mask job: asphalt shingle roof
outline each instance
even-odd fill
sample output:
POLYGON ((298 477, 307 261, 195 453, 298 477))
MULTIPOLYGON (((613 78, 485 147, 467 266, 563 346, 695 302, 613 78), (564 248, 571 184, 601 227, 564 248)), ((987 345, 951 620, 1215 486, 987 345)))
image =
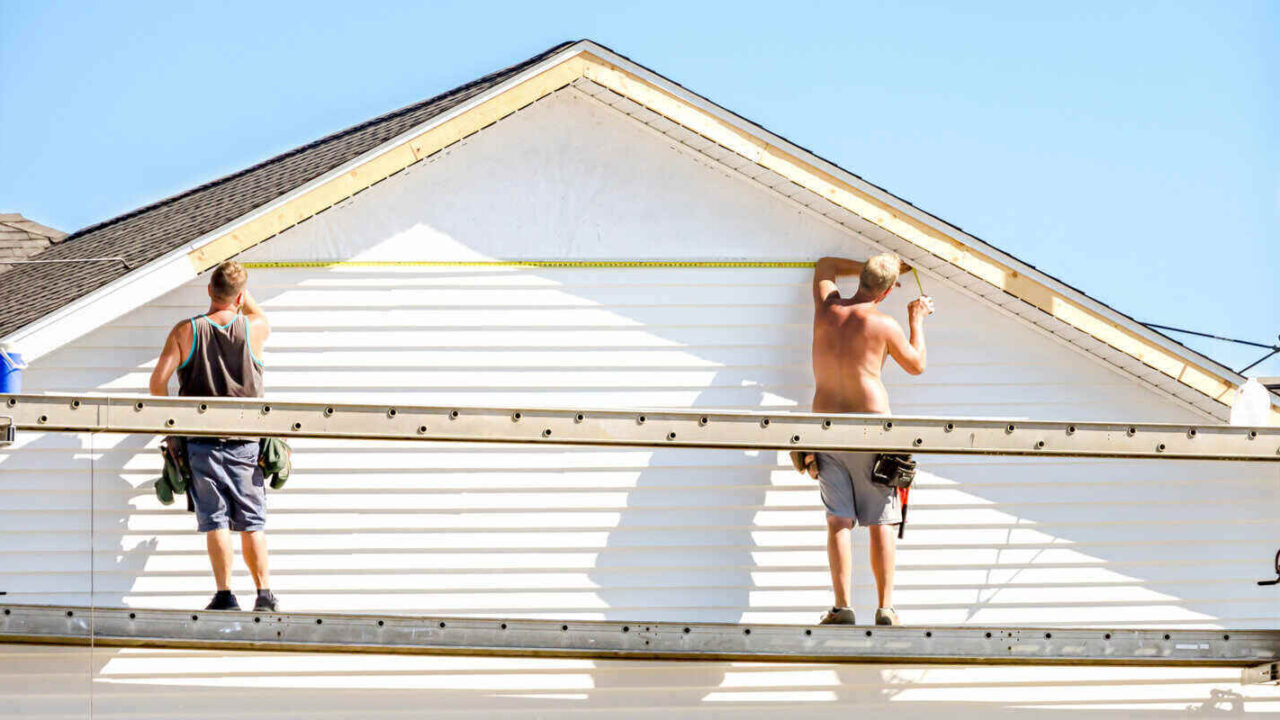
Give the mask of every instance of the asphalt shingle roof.
POLYGON ((30 259, 45 260, 124 258, 91 262, 19 265, 0 275, 0 296, 10 300, 0 307, 0 338, 78 299, 173 250, 277 198, 503 82, 573 43, 565 42, 514 66, 506 68, 427 100, 378 117, 277 156, 246 169, 77 232, 30 259))

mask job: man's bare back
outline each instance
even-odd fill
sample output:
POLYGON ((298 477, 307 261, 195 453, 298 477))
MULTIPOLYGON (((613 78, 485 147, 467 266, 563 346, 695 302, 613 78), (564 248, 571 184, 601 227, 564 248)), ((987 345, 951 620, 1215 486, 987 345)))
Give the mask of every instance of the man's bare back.
POLYGON ((926 366, 922 318, 933 311, 930 298, 920 298, 910 303, 911 339, 907 338, 898 322, 878 309, 878 304, 886 298, 892 287, 874 295, 862 288, 851 298, 841 298, 835 282, 837 276, 859 274, 864 266, 861 262, 836 258, 823 258, 817 263, 813 280, 814 314, 812 360, 816 389, 812 404, 813 412, 855 412, 888 414, 890 410, 888 395, 881 376, 885 361, 890 354, 910 374, 921 374, 926 366))

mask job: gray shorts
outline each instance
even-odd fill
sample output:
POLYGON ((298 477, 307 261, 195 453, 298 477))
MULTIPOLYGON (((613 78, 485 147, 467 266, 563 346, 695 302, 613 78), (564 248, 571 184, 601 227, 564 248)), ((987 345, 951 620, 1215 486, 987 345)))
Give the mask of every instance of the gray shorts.
POLYGON ((263 530, 265 522, 265 490, 263 472, 258 464, 259 444, 258 440, 222 440, 215 438, 189 438, 187 445, 192 477, 190 492, 194 504, 200 533, 225 528, 240 532, 263 530))
POLYGON ((855 520, 855 525, 889 525, 902 523, 902 517, 898 492, 895 488, 874 483, 871 479, 876 453, 862 453, 840 452, 836 453, 815 453, 817 463, 821 496, 828 513, 838 517, 855 520))

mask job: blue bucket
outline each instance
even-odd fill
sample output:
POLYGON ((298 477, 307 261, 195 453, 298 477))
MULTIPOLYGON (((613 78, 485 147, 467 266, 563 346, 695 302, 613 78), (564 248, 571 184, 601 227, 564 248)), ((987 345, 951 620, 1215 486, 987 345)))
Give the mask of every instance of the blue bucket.
POLYGON ((22 387, 22 370, 27 366, 23 363, 21 355, 15 352, 10 352, 0 349, 0 394, 8 393, 13 394, 21 393, 22 387))

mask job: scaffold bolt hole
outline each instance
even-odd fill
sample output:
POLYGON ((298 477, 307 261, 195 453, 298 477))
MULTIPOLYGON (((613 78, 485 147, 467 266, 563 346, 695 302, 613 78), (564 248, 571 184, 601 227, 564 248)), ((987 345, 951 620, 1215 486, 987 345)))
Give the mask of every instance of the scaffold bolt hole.
POLYGON ((793 435, 791 439, 792 444, 793 443, 799 443, 801 438, 800 439, 800 435, 793 435))
POLYGON ((193 621, 198 621, 198 615, 194 614, 190 616, 193 621))
POLYGON ((952 432, 954 429, 954 423, 948 423, 944 426, 944 430, 947 432, 952 432))
POLYGON ((16 406, 17 402, 17 400, 13 398, 9 398, 7 402, 8 406, 12 407, 16 406))
MULTIPOLYGON (((129 612, 129 617, 131 620, 136 619, 136 613, 131 612, 130 614, 129 612)), ((6 614, 8 614, 8 612, 6 609, 6 614)))
POLYGON ((501 623, 500 628, 500 629, 504 630, 508 629, 508 624, 506 623, 501 623))
POLYGON ((295 422, 292 426, 293 431, 297 431, 302 428, 302 424, 299 422, 295 422))
POLYGON ((1230 635, 1228 634, 1224 634, 1223 636, 1223 640, 1230 640, 1230 635))
POLYGON ((1110 640, 1112 636, 1110 633, 1106 633, 1104 636, 1105 641, 1106 640, 1110 640))
POLYGON ((139 401, 135 403, 135 410, 142 410, 144 407, 144 403, 139 401))
POLYGON ((639 415, 637 419, 638 424, 644 424, 646 421, 646 416, 643 415, 639 415))
POLYGON ((1187 434, 1189 438, 1195 438, 1197 434, 1197 430, 1194 428, 1192 428, 1188 430, 1187 434))
POLYGON ((887 432, 887 430, 892 430, 894 424, 890 421, 884 423, 884 428, 887 432))
POLYGON ((992 633, 990 632, 986 632, 985 634, 985 638, 990 639, 992 638, 992 633))
POLYGON ((333 416, 334 412, 334 408, 330 407, 326 407, 323 414, 327 417, 333 416))
POLYGON ((583 422, 585 418, 584 414, 580 413, 575 416, 575 422, 583 422))
POLYGON ((74 616, 74 612, 72 611, 67 611, 66 614, 67 617, 70 617, 74 616))
POLYGON ((677 436, 675 432, 669 432, 667 436, 668 441, 675 440, 677 436))
POLYGON ((543 437, 548 437, 552 435, 552 430, 548 428, 549 429, 544 429, 543 434, 542 432, 543 437))
POLYGON ((1256 439, 1257 435, 1257 432, 1253 430, 1250 430, 1248 434, 1249 439, 1256 439))
POLYGON ((770 425, 770 420, 767 418, 765 418, 761 420, 760 424, 762 428, 766 428, 770 425))
POLYGON ((745 629, 744 630, 744 635, 750 635, 751 633, 751 629, 749 628, 745 629))
POLYGON ((209 406, 205 403, 201 403, 198 407, 198 411, 202 413, 207 411, 209 406))
POLYGON ((1163 443, 1161 443, 1157 445, 1157 452, 1164 452, 1167 446, 1163 443))
POLYGON ((174 426, 176 422, 174 418, 170 418, 166 420, 166 426, 170 427, 174 426))
POLYGON ((440 628, 445 628, 446 626, 446 622, 442 621, 438 623, 440 628))
POLYGON ((1009 424, 1006 428, 1006 433, 1011 433, 1015 432, 1016 428, 1017 427, 1013 424, 1009 424))
MULTIPOLYGON (((4 611, 4 615, 6 615, 6 616, 11 614, 11 610, 6 608, 4 611)), ((131 616, 132 618, 132 613, 131 616)))
POLYGON ((323 622, 323 620, 317 617, 316 622, 317 625, 321 625, 323 622))
POLYGON ((1066 429, 1066 434, 1070 435, 1074 434, 1076 431, 1076 427, 1073 425, 1068 425, 1066 429))
POLYGON ((709 418, 705 416, 701 416, 699 420, 699 425, 704 426, 708 424, 709 422, 709 418))
POLYGON ((932 637, 932 632, 930 631, 926 631, 925 633, 925 637, 929 638, 932 637))
POLYGON ((810 629, 806 629, 805 631, 805 635, 807 636, 811 636, 812 634, 812 630, 810 629))
POLYGON ((42 424, 47 423, 48 419, 48 415, 42 415, 38 418, 38 422, 42 424))
POLYGON ((522 417, 522 413, 518 412, 514 412, 512 416, 512 420, 515 421, 519 421, 522 417))
POLYGON ((688 634, 691 632, 691 628, 687 627, 683 628, 683 634, 688 634))
POLYGON ((1036 449, 1043 449, 1046 445, 1045 441, 1041 440, 1040 440, 1035 444, 1036 449))
POLYGON ((418 427, 417 432, 420 434, 425 434, 428 430, 427 426, 423 425, 418 427))
POLYGON ((397 413, 397 411, 395 408, 392 408, 388 409, 387 414, 388 418, 392 418, 396 417, 397 413))
POLYGON ((864 632, 867 637, 871 637, 873 636, 873 632, 871 630, 868 630, 864 632))
POLYGON ((269 414, 271 411, 271 406, 267 405, 265 405, 262 409, 262 414, 269 414))
POLYGON ((913 441, 913 445, 918 447, 922 445, 924 441, 923 442, 923 438, 917 438, 913 441))
POLYGON ((1052 633, 1046 632, 1045 634, 1045 638, 1047 639, 1051 639, 1052 637, 1052 633))
POLYGON ((74 409, 79 409, 79 408, 81 404, 79 400, 73 400, 71 403, 71 408, 74 409))
POLYGON ((822 425, 824 429, 829 429, 832 425, 832 421, 828 419, 823 421, 822 425))
POLYGON ((451 419, 455 419, 459 417, 459 412, 456 410, 454 410, 450 412, 450 417, 451 419))
POLYGON ((381 620, 377 621, 377 627, 382 627, 385 625, 385 621, 381 620))
POLYGON ((255 617, 254 620, 255 623, 261 623, 261 617, 255 617))
POLYGON ((1135 435, 1136 433, 1136 428, 1131 426, 1127 429, 1126 434, 1131 437, 1135 435))
POLYGON ((1164 634, 1163 639, 1167 641, 1171 639, 1171 635, 1169 634, 1164 634))
POLYGON ((568 626, 569 625, 562 625, 562 631, 566 631, 569 629, 568 626))
POLYGON ((622 628, 622 632, 624 633, 628 633, 630 628, 628 627, 630 626, 623 626, 622 628))

